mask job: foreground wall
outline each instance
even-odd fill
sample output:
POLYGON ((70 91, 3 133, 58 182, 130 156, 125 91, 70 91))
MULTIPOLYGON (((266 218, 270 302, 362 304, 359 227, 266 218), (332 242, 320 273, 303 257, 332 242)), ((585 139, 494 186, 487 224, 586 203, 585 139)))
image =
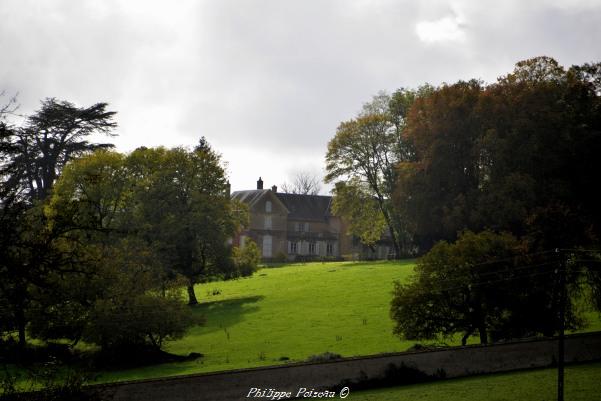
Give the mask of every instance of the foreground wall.
MULTIPOLYGON (((305 363, 263 368, 248 369, 221 373, 192 375, 170 378, 96 386, 92 388, 102 391, 103 399, 119 401, 158 401, 251 400, 247 396, 252 388, 269 389, 292 393, 292 397, 296 396, 300 388, 313 389, 324 389, 346 384, 353 393, 353 383, 384 377, 390 371, 391 365, 411 367, 430 375, 443 374, 448 378, 481 373, 490 373, 538 367, 551 366, 557 359, 557 339, 538 339, 493 345, 457 347, 442 350, 400 353, 377 356, 352 358, 322 363, 305 363)), ((566 362, 581 362, 601 359, 601 332, 568 336, 566 340, 565 356, 566 362)), ((270 399, 254 397, 254 399, 270 399)))

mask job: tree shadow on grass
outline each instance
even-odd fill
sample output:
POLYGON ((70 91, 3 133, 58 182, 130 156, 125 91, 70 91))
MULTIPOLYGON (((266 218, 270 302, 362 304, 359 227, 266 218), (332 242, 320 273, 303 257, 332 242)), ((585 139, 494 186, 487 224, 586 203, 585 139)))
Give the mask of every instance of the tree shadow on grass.
POLYGON ((229 299, 218 301, 203 302, 193 307, 193 314, 204 317, 206 321, 204 325, 199 329, 203 334, 212 332, 218 330, 224 330, 244 320, 244 315, 255 312, 259 310, 259 306, 253 305, 264 298, 263 296, 250 296, 248 297, 229 299))

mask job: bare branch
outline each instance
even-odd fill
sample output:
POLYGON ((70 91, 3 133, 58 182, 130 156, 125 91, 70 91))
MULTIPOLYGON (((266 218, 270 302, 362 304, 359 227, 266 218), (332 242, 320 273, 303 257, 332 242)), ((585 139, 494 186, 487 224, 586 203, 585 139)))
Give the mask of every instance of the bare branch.
POLYGON ((282 191, 285 193, 297 194, 310 195, 316 195, 320 193, 321 187, 321 181, 316 175, 309 172, 303 171, 299 171, 294 175, 290 184, 285 182, 281 186, 282 191))

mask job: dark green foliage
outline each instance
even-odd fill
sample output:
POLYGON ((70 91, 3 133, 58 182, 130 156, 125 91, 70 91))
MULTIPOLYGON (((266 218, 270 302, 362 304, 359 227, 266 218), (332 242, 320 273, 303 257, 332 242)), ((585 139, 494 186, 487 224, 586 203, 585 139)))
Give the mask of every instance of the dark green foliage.
POLYGON ((131 225, 136 228, 136 236, 144 240, 154 251, 164 267, 185 276, 188 280, 189 304, 198 303, 193 288, 194 284, 211 275, 219 275, 223 270, 228 271, 229 247, 226 243, 246 217, 244 208, 229 199, 228 185, 219 155, 203 139, 193 152, 180 148, 168 150, 162 148, 154 149, 139 148, 127 158, 126 165, 131 177, 135 181, 132 193, 131 225))
POLYGON ((221 216, 227 217, 227 201, 221 187, 197 175, 204 169, 219 169, 215 158, 205 161, 197 153, 179 149, 168 150, 160 149, 138 149, 128 157, 115 153, 103 151, 75 161, 67 168, 57 184, 53 197, 46 210, 50 226, 69 228, 60 245, 67 248, 82 249, 87 257, 85 264, 92 275, 91 279, 81 280, 72 275, 66 282, 62 295, 54 295, 55 304, 39 309, 47 318, 31 326, 32 332, 43 339, 64 333, 76 343, 80 338, 101 345, 104 351, 129 347, 143 349, 150 347, 160 349, 164 341, 181 337, 190 325, 197 323, 179 298, 179 288, 206 272, 206 268, 225 252, 225 232, 231 227, 221 216), (220 224, 223 235, 213 230, 214 238, 209 238, 212 228, 220 224), (82 309, 73 320, 68 312, 73 309, 82 309), (200 158, 195 166, 191 163, 196 157, 200 158))
POLYGON ((250 238, 245 241, 243 248, 234 247, 232 251, 232 259, 239 276, 246 277, 251 275, 258 270, 258 265, 261 259, 261 255, 258 247, 254 241, 253 242, 250 238))
POLYGON ((2 130, 2 142, 10 146, 6 148, 2 158, 1 173, 6 187, 19 188, 20 193, 30 199, 42 200, 47 197, 56 179, 69 160, 100 148, 111 148, 113 144, 97 144, 88 142, 87 138, 92 134, 100 133, 110 135, 116 124, 113 120, 115 112, 106 111, 107 103, 98 103, 86 108, 79 108, 69 102, 50 98, 43 101, 40 110, 28 117, 24 126, 2 130))
POLYGON ((307 358, 307 362, 323 362, 337 360, 342 359, 342 357, 340 354, 334 353, 328 351, 321 354, 313 355, 312 355, 307 358))
POLYGON ((601 316, 601 251, 587 251, 585 252, 575 252, 572 261, 573 265, 577 267, 581 266, 584 267, 584 274, 586 282, 589 286, 590 290, 590 301, 599 313, 601 316))
POLYGON ((90 318, 83 337, 88 342, 102 345, 105 350, 135 347, 143 348, 152 347, 158 349, 162 348, 164 341, 182 338, 190 325, 202 323, 194 319, 189 308, 179 299, 173 296, 165 297, 149 294, 123 297, 120 299, 99 299, 90 313, 90 318))
POLYGON ((113 145, 88 143, 86 138, 93 133, 112 134, 114 112, 106 112, 106 104, 100 103, 88 108, 78 108, 69 103, 47 99, 37 113, 27 119, 24 127, 9 127, 2 121, 0 143, 0 166, 1 180, 0 219, 2 223, 0 241, 0 332, 18 331, 21 354, 25 355, 26 328, 31 336, 47 341, 68 339, 73 345, 82 339, 102 346, 103 350, 130 347, 161 349, 164 341, 181 337, 189 325, 198 323, 179 297, 183 276, 190 287, 211 269, 216 270, 221 260, 230 259, 226 241, 245 214, 231 212, 224 174, 219 157, 204 140, 192 151, 181 149, 139 149, 127 156, 103 150, 113 145))
POLYGON ((68 102, 46 99, 39 110, 28 118, 22 127, 14 127, 0 121, 0 301, 3 307, 0 313, 0 332, 18 331, 20 350, 25 351, 26 337, 25 333, 32 307, 39 303, 35 292, 51 292, 56 277, 79 270, 78 255, 74 250, 56 245, 64 231, 47 225, 43 205, 55 182, 68 161, 99 148, 111 147, 111 144, 97 144, 88 142, 88 137, 95 133, 110 134, 115 125, 112 119, 115 113, 106 111, 106 104, 101 103, 85 108, 79 108, 68 102))
POLYGON ((275 263, 281 264, 286 262, 287 260, 287 256, 285 252, 281 251, 280 251, 276 253, 272 260, 274 264, 275 263))
POLYGON ((432 376, 416 368, 407 366, 403 363, 396 365, 391 363, 386 368, 382 376, 378 377, 366 377, 356 380, 344 381, 338 388, 340 389, 346 386, 350 387, 353 391, 358 391, 370 389, 399 386, 430 382, 443 379, 447 376, 442 368, 432 376))
MULTIPOLYGON (((439 242, 418 261, 415 277, 407 284, 396 283, 391 308, 391 316, 396 323, 394 333, 406 339, 415 340, 423 339, 440 340, 461 333, 463 344, 474 333, 479 333, 481 343, 538 334, 553 335, 559 327, 557 312, 559 297, 558 278, 555 272, 562 260, 560 254, 553 253, 526 254, 524 245, 509 234, 496 234, 487 230, 478 234, 463 232, 455 243, 439 242)), ((578 328, 582 323, 572 303, 569 299, 566 308, 567 324, 568 328, 578 328)))
POLYGON ((57 183, 52 197, 45 210, 49 226, 66 232, 56 244, 64 249, 81 251, 80 262, 87 271, 59 279, 55 283, 61 290, 46 295, 36 313, 44 317, 30 326, 31 333, 42 339, 69 338, 75 343, 81 339, 100 345, 105 353, 119 354, 122 350, 130 348, 140 354, 149 349, 159 350, 165 341, 180 338, 189 326, 201 323, 182 302, 179 295, 182 286, 188 287, 189 304, 197 303, 193 288, 195 282, 217 276, 251 274, 256 267, 256 253, 248 251, 242 255, 238 266, 232 263, 227 240, 246 215, 241 207, 235 213, 226 189, 226 181, 217 155, 205 141, 193 151, 179 148, 169 150, 141 148, 126 156, 113 152, 100 151, 69 164, 57 183))
POLYGON ((99 393, 95 390, 83 387, 93 380, 93 375, 81 370, 77 370, 63 366, 54 362, 50 362, 28 368, 27 374, 17 373, 5 368, 0 385, 0 401, 99 401, 102 399, 99 393), (19 380, 25 380, 28 384, 29 388, 17 388, 17 384, 19 380))
POLYGON ((334 191, 334 196, 332 206, 333 213, 338 216, 343 216, 349 225, 348 234, 351 234, 359 238, 363 244, 372 247, 380 240, 387 226, 385 219, 379 208, 377 199, 371 196, 369 190, 359 182, 352 180, 348 182, 337 182, 334 191))

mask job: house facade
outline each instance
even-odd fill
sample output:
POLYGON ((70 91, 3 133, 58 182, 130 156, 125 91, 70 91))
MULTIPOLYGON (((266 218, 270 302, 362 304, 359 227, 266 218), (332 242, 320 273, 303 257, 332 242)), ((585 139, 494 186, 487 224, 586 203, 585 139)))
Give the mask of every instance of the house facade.
POLYGON ((364 246, 355 238, 347 234, 347 226, 341 217, 333 215, 331 210, 332 196, 306 195, 283 193, 278 192, 276 185, 268 189, 263 189, 263 180, 259 178, 256 189, 252 190, 237 191, 231 194, 232 198, 244 203, 249 207, 250 225, 234 239, 234 245, 243 247, 246 240, 250 237, 258 245, 264 261, 278 261, 344 259, 376 258, 381 259, 388 257, 391 247, 385 239, 371 249, 364 246))

